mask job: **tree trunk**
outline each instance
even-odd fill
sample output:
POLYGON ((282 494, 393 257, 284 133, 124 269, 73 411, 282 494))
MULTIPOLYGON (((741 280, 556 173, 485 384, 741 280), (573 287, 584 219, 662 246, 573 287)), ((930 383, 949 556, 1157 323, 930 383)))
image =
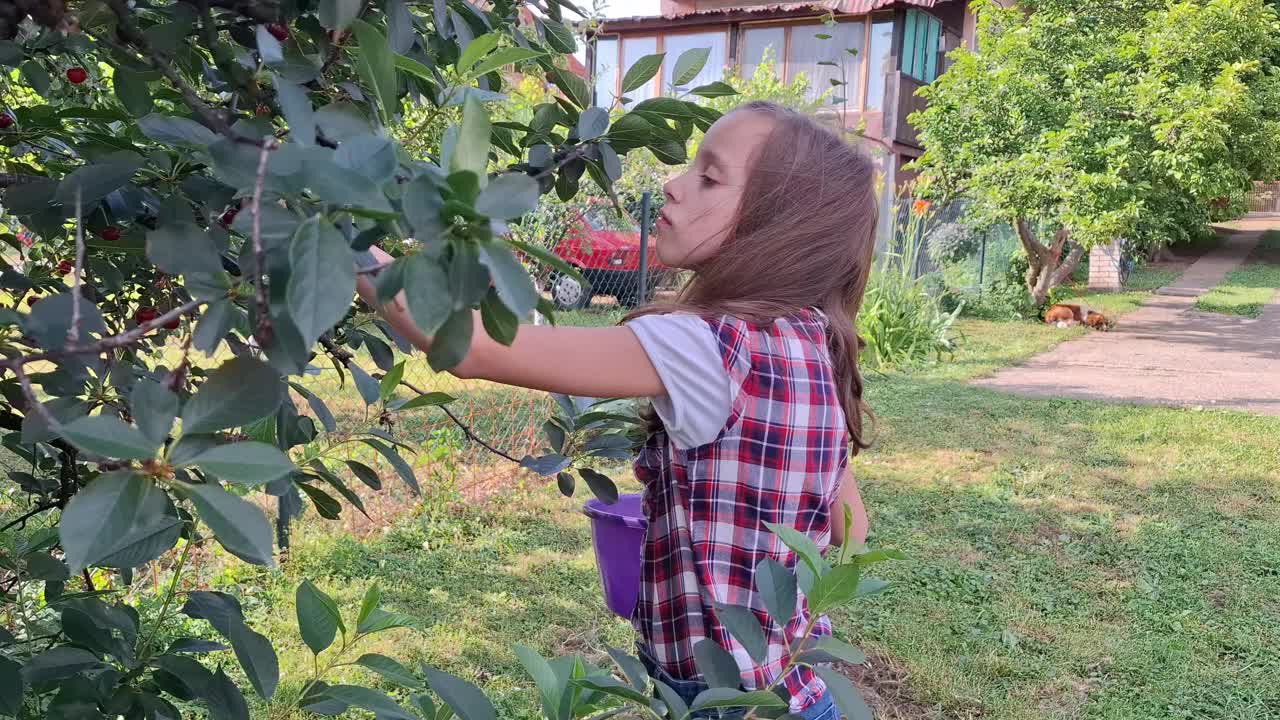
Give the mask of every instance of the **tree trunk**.
POLYGON ((1052 244, 1046 245, 1037 239, 1028 222, 1020 217, 1015 224, 1019 238, 1027 254, 1029 266, 1025 278, 1025 283, 1034 303, 1042 306, 1047 300, 1050 290, 1068 280, 1079 264, 1085 249, 1077 243, 1064 259, 1062 253, 1071 235, 1069 228, 1061 228, 1055 232, 1052 244))

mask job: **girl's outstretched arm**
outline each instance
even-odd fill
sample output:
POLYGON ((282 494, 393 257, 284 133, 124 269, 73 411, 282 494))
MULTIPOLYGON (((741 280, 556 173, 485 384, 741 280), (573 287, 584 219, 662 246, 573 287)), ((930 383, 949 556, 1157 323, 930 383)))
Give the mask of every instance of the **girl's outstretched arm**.
MULTIPOLYGON (((450 372, 458 377, 482 379, 533 389, 586 397, 656 397, 664 394, 663 383, 635 334, 625 326, 591 328, 523 325, 509 348, 487 336, 477 311, 470 350, 462 362, 450 372)), ((403 293, 386 305, 377 302, 375 286, 366 274, 358 275, 358 291, 367 304, 373 307, 400 333, 423 352, 430 348, 432 339, 414 324, 406 308, 403 293)), ((386 263, 392 259, 376 247, 370 250, 386 263)))
POLYGON ((842 545, 848 540, 860 545, 865 543, 869 527, 869 522, 857 482, 851 469, 847 469, 838 494, 833 500, 831 509, 832 517, 832 545, 842 545), (852 515, 852 528, 845 528, 843 507, 849 505, 852 515))

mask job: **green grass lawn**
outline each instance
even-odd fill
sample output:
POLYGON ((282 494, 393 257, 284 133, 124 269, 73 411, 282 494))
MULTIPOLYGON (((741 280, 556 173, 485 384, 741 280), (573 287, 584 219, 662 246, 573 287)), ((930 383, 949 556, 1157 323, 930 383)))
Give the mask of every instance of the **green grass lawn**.
POLYGON ((1280 232, 1270 231, 1265 233, 1260 243, 1243 265, 1229 272, 1222 282, 1197 300, 1196 309, 1204 311, 1257 318, 1261 315, 1265 306, 1280 290, 1280 232))
MULTIPOLYGON (((904 550, 912 559, 881 567, 895 587, 883 595, 835 618, 839 634, 867 649, 873 661, 858 676, 885 717, 1029 719, 1275 718, 1280 711, 1280 497, 1280 419, 1240 414, 1018 398, 968 386, 965 381, 1034 354, 1074 334, 1040 325, 963 321, 963 347, 952 363, 868 378, 870 400, 877 413, 875 446, 854 461, 872 519, 871 544, 904 550)), ((581 498, 566 499, 536 480, 504 487, 484 503, 462 503, 444 493, 408 512, 401 510, 387 526, 357 537, 311 515, 300 525, 290 557, 281 570, 265 571, 230 562, 218 582, 250 589, 249 576, 261 575, 267 589, 247 602, 260 629, 278 642, 285 678, 280 699, 296 694, 312 662, 293 625, 293 587, 310 577, 353 615, 366 586, 379 583, 389 608, 421 618, 422 631, 393 631, 360 649, 435 664, 478 682, 496 698, 502 718, 536 718, 535 693, 510 648, 520 642, 546 653, 580 652, 599 658, 607 644, 629 648, 633 633, 603 607, 581 498)), ((342 677, 374 680, 349 667, 342 677)), ((262 716, 293 717, 282 709, 268 709, 262 716)))

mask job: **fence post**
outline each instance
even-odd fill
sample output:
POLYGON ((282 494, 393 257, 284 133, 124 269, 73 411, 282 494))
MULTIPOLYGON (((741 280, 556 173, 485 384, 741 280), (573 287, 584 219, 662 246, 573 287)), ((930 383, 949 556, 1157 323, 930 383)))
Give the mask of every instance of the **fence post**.
POLYGON ((980 261, 978 283, 978 295, 981 296, 983 290, 984 284, 985 258, 986 248, 989 231, 983 231, 980 249, 980 261))
POLYGON ((648 261, 649 220, 651 197, 651 193, 647 191, 642 194, 640 214, 640 247, 638 285, 638 305, 648 305, 648 289, 647 285, 648 261))

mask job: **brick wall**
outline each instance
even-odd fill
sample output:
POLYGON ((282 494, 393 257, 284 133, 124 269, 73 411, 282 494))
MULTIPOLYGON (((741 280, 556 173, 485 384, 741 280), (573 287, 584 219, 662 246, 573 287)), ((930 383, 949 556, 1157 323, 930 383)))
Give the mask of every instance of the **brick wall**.
POLYGON ((1094 290, 1120 290, 1122 285, 1121 276, 1121 266, 1122 252, 1119 239, 1107 245, 1094 247, 1090 252, 1089 273, 1089 289, 1094 290))

